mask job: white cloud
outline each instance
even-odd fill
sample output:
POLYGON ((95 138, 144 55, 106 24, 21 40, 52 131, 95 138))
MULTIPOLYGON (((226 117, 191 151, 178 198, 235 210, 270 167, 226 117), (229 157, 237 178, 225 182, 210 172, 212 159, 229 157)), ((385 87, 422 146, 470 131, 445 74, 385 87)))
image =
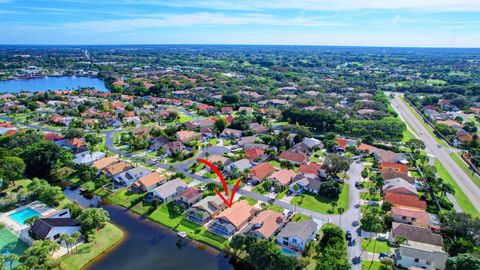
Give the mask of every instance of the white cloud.
POLYGON ((401 17, 401 15, 399 15, 395 16, 392 20, 392 25, 398 25, 401 17))
POLYGON ((145 14, 144 18, 122 19, 99 20, 58 24, 48 24, 37 26, 44 29, 74 31, 117 32, 125 32, 143 29, 152 29, 166 27, 214 26, 223 25, 257 25, 280 26, 308 26, 313 27, 326 26, 337 27, 348 26, 347 23, 340 22, 319 20, 318 17, 304 17, 302 16, 290 18, 280 18, 267 14, 262 14, 252 13, 240 15, 229 15, 221 13, 217 13, 199 12, 201 13, 179 14, 145 14))
POLYGON ((116 3, 132 4, 159 5, 182 8, 185 7, 192 7, 213 9, 236 10, 290 9, 334 11, 368 9, 389 10, 400 10, 427 11, 463 11, 467 12, 476 11, 480 11, 480 5, 478 0, 278 0, 274 1, 270 0, 239 0, 235 1, 229 0, 161 0, 157 1, 147 0, 121 0, 116 3))

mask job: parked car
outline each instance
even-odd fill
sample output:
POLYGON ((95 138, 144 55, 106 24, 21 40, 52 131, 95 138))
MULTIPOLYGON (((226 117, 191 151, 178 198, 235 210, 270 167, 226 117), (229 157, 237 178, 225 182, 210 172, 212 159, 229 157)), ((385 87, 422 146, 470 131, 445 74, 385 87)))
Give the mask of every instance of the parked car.
POLYGON ((387 253, 385 252, 381 252, 380 251, 379 256, 380 259, 385 257, 389 257, 391 256, 387 253))
POLYGON ((355 183, 355 187, 357 188, 361 188, 361 184, 357 181, 355 183))
POLYGON ((350 231, 348 231, 347 230, 346 235, 345 237, 347 241, 351 241, 352 239, 352 235, 350 231))
POLYGON ((370 206, 380 206, 380 203, 377 201, 369 201, 368 204, 370 206))

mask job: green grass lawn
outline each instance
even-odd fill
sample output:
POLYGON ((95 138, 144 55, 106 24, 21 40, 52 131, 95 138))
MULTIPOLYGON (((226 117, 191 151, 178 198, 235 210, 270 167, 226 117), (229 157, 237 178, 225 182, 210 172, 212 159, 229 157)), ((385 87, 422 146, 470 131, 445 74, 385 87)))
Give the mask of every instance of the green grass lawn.
POLYGON ((380 201, 380 199, 381 199, 379 194, 377 193, 372 196, 370 196, 369 192, 361 192, 361 199, 365 200, 376 201, 380 201))
POLYGON ((132 203, 135 204, 145 196, 145 194, 141 194, 130 192, 127 188, 123 188, 108 196, 107 199, 108 200, 118 205, 128 208, 132 206, 132 203))
POLYGON ((219 138, 213 138, 209 140, 208 143, 212 145, 217 145, 218 139, 219 138))
POLYGON ((403 131, 403 135, 402 142, 406 142, 410 140, 411 139, 415 139, 415 137, 408 129, 405 129, 404 133, 403 131))
POLYGON ((191 238, 198 241, 209 245, 222 250, 228 245, 228 240, 222 237, 207 231, 207 229, 188 220, 182 219, 178 224, 175 231, 182 231, 186 233, 191 238))
POLYGON ((15 185, 13 185, 13 183, 7 188, 2 191, 5 192, 7 193, 10 192, 14 189, 18 188, 20 186, 26 187, 33 181, 29 179, 21 179, 23 180, 19 180, 15 181, 15 185))
POLYGON ((278 193, 275 198, 277 200, 279 200, 285 197, 287 192, 288 192, 288 188, 285 188, 282 192, 278 193))
POLYGON ((244 196, 242 196, 238 199, 241 200, 246 200, 250 206, 256 205, 255 204, 259 201, 257 200, 256 199, 244 196))
POLYGON ((148 218, 165 226, 169 228, 175 228, 179 222, 183 219, 183 214, 179 214, 172 211, 172 207, 173 205, 171 201, 170 203, 159 205, 158 208, 149 215, 148 218))
POLYGON ((77 269, 81 269, 87 265, 91 261, 111 247, 113 246, 123 238, 123 233, 120 229, 115 226, 111 224, 107 224, 102 230, 98 231, 97 236, 95 241, 91 243, 84 243, 79 246, 77 251, 72 251, 71 254, 64 256, 60 258, 60 268, 72 270, 77 269))
POLYGON ((472 170, 469 169, 467 164, 462 160, 462 158, 455 153, 450 153, 450 155, 455 162, 469 177, 479 188, 480 186, 480 177, 476 174, 472 174, 472 170))
POLYGON ((362 263, 362 269, 365 270, 380 270, 383 265, 380 261, 373 260, 375 261, 372 262, 371 260, 365 261, 367 260, 363 260, 362 263))
POLYGON ((300 222, 304 220, 308 220, 312 218, 311 217, 298 213, 297 213, 292 217, 292 221, 295 222, 300 222))
POLYGON ((267 209, 269 209, 279 213, 283 213, 284 209, 276 205, 269 203, 267 209))
POLYGON ((374 253, 378 253, 382 252, 391 253, 391 250, 390 250, 392 246, 387 242, 389 241, 383 241, 377 240, 374 244, 375 240, 373 239, 371 240, 362 238, 362 249, 366 251, 374 253), (374 250, 374 246, 375 244, 375 249, 374 250))
POLYGON ((259 185, 253 188, 252 191, 253 192, 254 192, 261 195, 266 195, 268 192, 268 190, 264 190, 264 189, 261 185, 260 183, 259 185))
POLYGON ((332 199, 324 197, 320 197, 317 195, 309 193, 305 193, 301 195, 296 196, 292 199, 291 204, 295 205, 314 211, 321 213, 331 213, 332 209, 331 202, 333 201, 337 201, 337 208, 342 207, 347 210, 348 206, 348 197, 349 189, 347 184, 343 184, 342 189, 340 196, 336 199, 332 199))
POLYGON ((267 162, 269 163, 269 164, 279 169, 281 168, 280 162, 276 160, 272 160, 267 162))
POLYGON ((454 197, 459 205, 462 209, 463 211, 470 214, 475 217, 480 217, 480 215, 478 211, 475 207, 470 201, 465 194, 454 180, 450 175, 443 165, 436 159, 435 160, 435 167, 437 170, 440 177, 446 182, 450 184, 454 187, 455 191, 454 197))

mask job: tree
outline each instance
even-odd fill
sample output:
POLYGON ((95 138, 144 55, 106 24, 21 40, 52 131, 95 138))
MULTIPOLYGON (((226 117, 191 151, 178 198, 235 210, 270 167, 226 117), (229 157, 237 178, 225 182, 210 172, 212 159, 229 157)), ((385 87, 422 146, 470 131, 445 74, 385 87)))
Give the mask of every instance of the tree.
POLYGON ((348 158, 343 156, 340 156, 336 154, 329 154, 325 159, 323 166, 328 173, 332 176, 336 176, 341 172, 343 172, 349 169, 350 164, 348 158))
POLYGON ((13 270, 14 268, 14 264, 19 260, 20 256, 14 253, 12 253, 6 256, 6 261, 10 263, 10 270, 13 270))
POLYGON ((34 178, 31 183, 27 187, 27 189, 32 192, 34 197, 39 200, 50 206, 58 206, 59 202, 65 199, 66 196, 63 193, 60 187, 52 186, 45 180, 36 178, 34 178))
POLYGON ((399 244, 404 244, 408 243, 408 238, 407 238, 403 236, 399 236, 395 237, 395 243, 401 245, 399 244))
POLYGON ((62 234, 60 237, 60 241, 61 241, 65 242, 67 249, 67 253, 70 253, 70 246, 74 244, 74 239, 68 234, 62 234))
POLYGON ((29 218, 28 218, 24 221, 24 225, 25 224, 31 227, 38 219, 38 216, 33 216, 29 218))
POLYGON ((369 170, 366 168, 363 169, 361 174, 362 178, 366 179, 369 175, 369 170))
MULTIPOLYGON (((71 235, 72 239, 76 242, 72 243, 75 244, 79 242, 81 235, 81 233, 77 231, 78 232, 75 232, 71 235)), ((78 252, 78 246, 77 244, 76 249, 78 252)))
POLYGON ((65 137, 69 139, 78 138, 83 138, 85 134, 85 132, 80 128, 69 128, 65 133, 65 137))
POLYGON ((86 233, 103 228, 110 219, 107 212, 104 210, 100 208, 88 208, 83 210, 81 214, 76 218, 77 222, 81 225, 82 231, 86 233))
POLYGON ((334 180, 329 180, 322 182, 322 184, 320 186, 319 195, 322 195, 329 198, 336 198, 341 193, 342 189, 341 184, 334 180))
POLYGON ((85 135, 85 141, 89 150, 92 151, 93 151, 96 146, 97 145, 102 142, 102 138, 99 136, 90 133, 90 134, 85 135))
POLYGON ((83 209, 78 203, 76 200, 71 202, 70 202, 66 204, 64 208, 68 208, 70 213, 73 219, 77 217, 82 213, 83 209))
POLYGON ((446 263, 446 270, 454 270, 475 269, 480 269, 480 258, 476 257, 471 254, 460 254, 460 255, 453 257, 448 258, 448 259, 446 263))
POLYGON ((34 241, 32 245, 27 249, 25 251, 21 257, 20 255, 20 261, 25 269, 54 269, 57 264, 55 260, 50 256, 55 251, 59 249, 59 245, 51 240, 47 240, 41 241, 34 241))
POLYGON ((219 132, 218 133, 224 132, 222 131, 226 128, 227 124, 227 121, 224 119, 222 118, 220 118, 215 121, 214 125, 215 129, 219 132))
POLYGON ((14 156, 7 156, 5 157, 1 157, 0 160, 0 179, 3 179, 3 184, 4 186, 8 186, 11 182, 15 183, 14 181, 19 179, 23 177, 23 175, 25 172, 26 166, 24 162, 21 158, 14 156))
POLYGON ((52 142, 43 141, 43 142, 36 143, 27 146, 21 151, 20 156, 26 164, 26 174, 31 178, 37 177, 42 178, 50 179, 54 178, 55 174, 54 168, 60 168, 66 165, 70 164, 73 158, 72 154, 65 149, 56 145, 52 142))
POLYGON ((178 119, 180 115, 179 114, 177 111, 173 110, 171 112, 170 110, 168 114, 168 118, 170 121, 174 121, 178 119))
POLYGON ((240 100, 240 98, 238 94, 225 94, 227 95, 223 95, 221 101, 228 104, 234 104, 239 102, 240 100))

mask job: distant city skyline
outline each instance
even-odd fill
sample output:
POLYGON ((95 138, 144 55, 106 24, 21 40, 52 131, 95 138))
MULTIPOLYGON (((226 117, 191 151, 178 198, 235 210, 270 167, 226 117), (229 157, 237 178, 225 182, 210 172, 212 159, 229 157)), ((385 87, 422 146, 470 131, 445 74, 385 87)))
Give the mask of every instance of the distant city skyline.
POLYGON ((247 1, 211 0, 137 0, 98 1, 86 0, 52 0, 48 1, 0 0, 0 44, 50 44, 54 45, 95 44, 231 44, 308 45, 373 46, 416 47, 480 47, 480 3, 475 0, 406 0, 396 1, 374 0, 300 0, 290 1, 286 0, 270 1, 265 0, 247 1))

